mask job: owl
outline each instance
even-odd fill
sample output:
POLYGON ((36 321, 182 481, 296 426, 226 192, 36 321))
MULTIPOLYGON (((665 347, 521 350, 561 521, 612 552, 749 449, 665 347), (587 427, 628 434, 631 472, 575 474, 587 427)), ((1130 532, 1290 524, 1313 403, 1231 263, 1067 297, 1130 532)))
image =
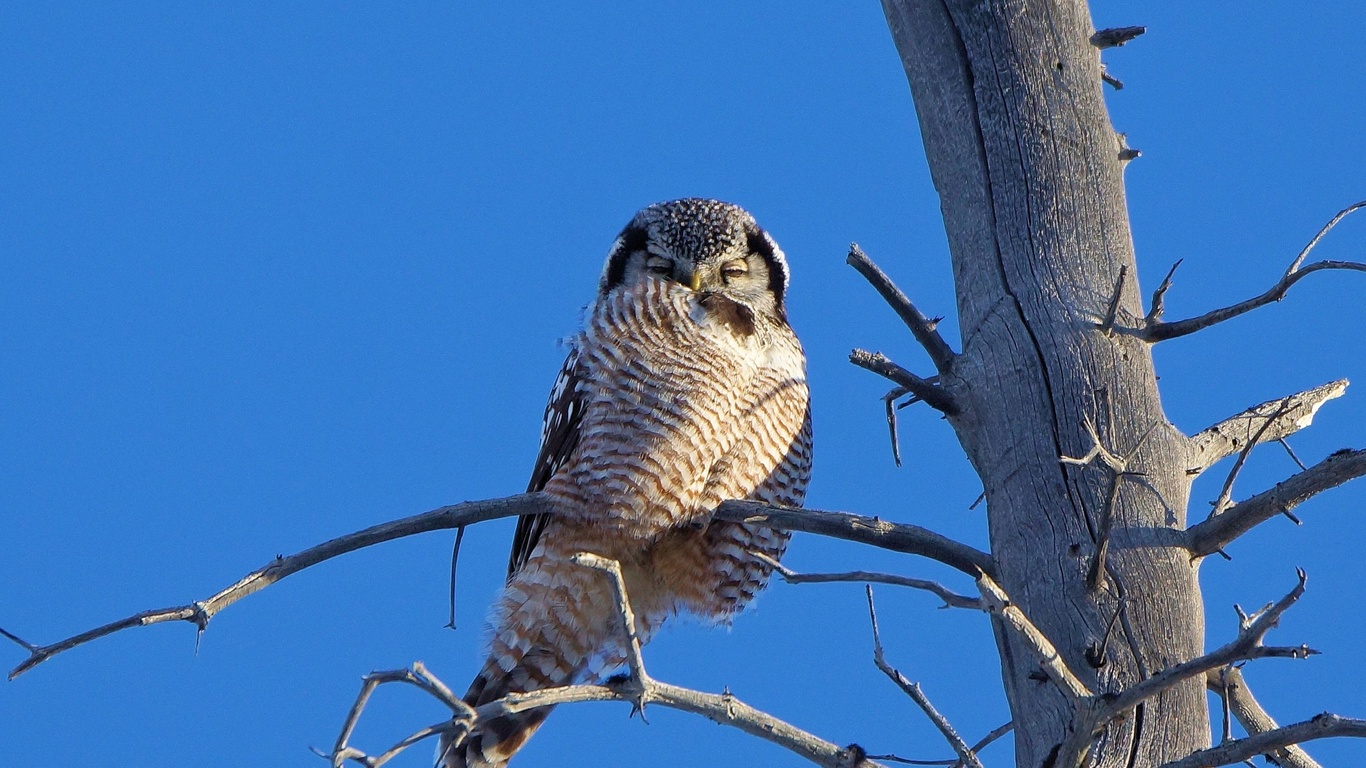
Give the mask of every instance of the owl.
MULTIPOLYGON (((493 610, 489 657, 464 698, 475 707, 512 693, 598 680, 623 663, 626 651, 609 583, 602 573, 570 562, 576 552, 591 552, 620 562, 642 643, 672 616, 683 614, 725 624, 765 586, 772 568, 757 555, 780 558, 789 534, 769 527, 709 519, 724 499, 751 499, 784 506, 800 506, 810 477, 812 437, 804 353, 785 316, 788 265, 776 242, 738 206, 707 199, 684 199, 648 206, 635 216, 612 245, 583 330, 574 338, 546 409, 541 444, 528 489, 545 493, 552 511, 518 520, 505 587, 493 610)), ((548 707, 482 722, 463 743, 442 745, 447 766, 504 766, 550 713, 548 707)))

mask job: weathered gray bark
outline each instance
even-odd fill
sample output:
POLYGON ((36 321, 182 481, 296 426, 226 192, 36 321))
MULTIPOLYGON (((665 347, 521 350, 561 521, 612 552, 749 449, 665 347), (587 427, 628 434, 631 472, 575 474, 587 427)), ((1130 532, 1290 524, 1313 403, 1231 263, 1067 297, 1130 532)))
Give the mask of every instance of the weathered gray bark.
MULTIPOLYGON (((1149 674, 1202 653, 1203 612, 1194 559, 1182 545, 1190 480, 1186 472, 1190 442, 1169 423, 1163 413, 1148 345, 1130 332, 1103 333, 1099 326, 1122 278, 1117 326, 1135 328, 1142 317, 1122 176, 1120 146, 1103 101, 1098 50, 1088 41, 1094 30, 1084 0, 883 0, 884 9, 909 80, 948 236, 957 288, 963 350, 941 382, 962 407, 950 420, 985 486, 992 549, 1001 586, 1093 692, 1119 691, 1149 674), (1082 457, 1093 447, 1086 423, 1094 424, 1102 445, 1140 475, 1119 478, 1098 460, 1086 466, 1063 465, 1060 456, 1082 457), (1093 589, 1087 575, 1098 549, 1112 481, 1120 483, 1104 574, 1093 589), (1108 644, 1101 640, 1117 615, 1108 644)), ((1129 717, 1110 725, 1096 743, 1093 765, 1155 767, 1210 744, 1203 680, 1192 679, 1144 703, 1129 717)), ((1015 720, 1018 766, 1048 766, 1067 737, 1074 707, 1055 684, 1041 680, 1027 650, 1010 631, 997 627, 1007 697, 1015 720)))

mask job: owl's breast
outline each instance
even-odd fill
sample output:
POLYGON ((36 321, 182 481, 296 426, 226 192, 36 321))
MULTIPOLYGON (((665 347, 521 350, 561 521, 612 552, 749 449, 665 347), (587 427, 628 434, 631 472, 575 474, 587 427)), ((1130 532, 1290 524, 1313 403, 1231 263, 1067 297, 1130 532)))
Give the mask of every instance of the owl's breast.
MULTIPOLYGON (((605 294, 595 306, 576 345, 587 395, 575 454, 545 487, 561 498, 569 510, 630 538, 650 538, 697 517, 716 467, 735 458, 733 450, 750 435, 762 433, 788 445, 805 412, 805 375, 795 337, 779 334, 762 318, 754 318, 754 332, 740 335, 725 320, 709 314, 700 324, 695 317, 698 293, 654 280, 605 294), (779 405, 774 395, 785 400, 795 397, 803 402, 779 405), (776 418, 777 423, 755 424, 776 418)), ((753 458, 766 465, 746 472, 757 482, 766 476, 781 455, 759 450, 753 458)), ((713 301, 709 309, 727 313, 732 309, 713 301)))

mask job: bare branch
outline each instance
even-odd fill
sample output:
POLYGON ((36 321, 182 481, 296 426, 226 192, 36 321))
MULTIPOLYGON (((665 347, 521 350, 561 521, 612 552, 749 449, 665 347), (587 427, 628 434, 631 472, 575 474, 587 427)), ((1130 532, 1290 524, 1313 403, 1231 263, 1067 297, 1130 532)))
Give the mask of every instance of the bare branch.
MULTIPOLYGON (((719 724, 730 726, 784 748, 818 765, 834 768, 879 768, 879 764, 868 760, 859 761, 864 752, 856 747, 840 747, 746 704, 729 693, 712 694, 679 687, 651 679, 645 690, 646 703, 702 715, 719 724)), ((622 701, 635 705, 639 693, 634 690, 625 690, 609 685, 582 685, 548 689, 524 694, 513 694, 477 708, 477 717, 482 720, 548 706, 589 701, 622 701)))
POLYGON ((1333 216, 1306 245, 1298 255, 1295 260, 1286 271, 1285 276, 1289 276, 1300 270, 1300 266, 1315 246, 1345 217, 1366 206, 1366 201, 1360 201, 1343 209, 1333 216))
POLYGON ((1305 591, 1306 575, 1302 570, 1297 572, 1299 581, 1292 590, 1279 600, 1250 617, 1240 613, 1241 620, 1239 633, 1233 641, 1205 655, 1166 668, 1112 696, 1105 697, 1096 724, 1100 725, 1127 712, 1140 703, 1169 689, 1190 678, 1238 661, 1274 657, 1305 658, 1318 652, 1306 646, 1290 647, 1271 647, 1263 645, 1263 640, 1270 629, 1276 626, 1281 616, 1305 591))
POLYGON ((510 516, 549 511, 549 502, 539 494, 521 494, 497 499, 468 502, 439 508, 425 513, 378 525, 334 539, 290 556, 281 556, 210 597, 184 606, 146 611, 81 633, 49 645, 32 648, 29 658, 8 673, 11 680, 55 655, 88 642, 124 629, 173 621, 188 621, 203 632, 211 618, 228 606, 296 572, 338 556, 372 545, 417 534, 510 516))
POLYGON ((1124 89, 1124 82, 1109 73, 1106 64, 1102 62, 1100 69, 1102 81, 1109 85, 1116 91, 1124 89))
POLYGON ((462 525, 457 527, 455 539, 452 548, 450 567, 449 600, 449 616, 446 628, 456 630, 456 607, 458 560, 466 526, 462 525))
POLYGON ((771 506, 760 502, 732 500, 721 504, 714 514, 715 518, 737 522, 756 523, 787 530, 813 533, 872 545, 887 549, 931 558, 975 577, 980 571, 994 576, 996 569, 994 561, 989 554, 918 526, 892 523, 878 519, 846 513, 771 506))
MULTIPOLYGON (((972 753, 978 753, 987 746, 1009 733, 1014 729, 1014 721, 1009 721, 994 729, 987 734, 980 740, 971 746, 972 753)), ((961 761, 952 768, 960 768, 962 765, 961 761)))
MULTIPOLYGON (((965 768, 964 763, 961 759, 925 760, 908 759, 889 754, 887 755, 867 755, 871 759, 886 760, 903 764, 925 766, 943 766, 947 768, 965 768)), ((993 730, 969 748, 973 753, 977 753, 1014 729, 1013 721, 1009 721, 993 730)))
POLYGON ((1298 456, 1285 438, 1279 438, 1278 442, 1301 471, 1309 469, 1298 456))
POLYGON ((1283 481, 1271 489, 1235 504, 1222 514, 1186 529, 1187 546, 1195 557, 1203 557, 1218 551, 1259 524, 1277 515, 1286 513, 1313 496, 1366 474, 1366 450, 1342 450, 1329 455, 1324 461, 1283 481))
POLYGON ((1145 327, 1153 325, 1161 318, 1165 310, 1164 297, 1170 288, 1176 271, 1184 259, 1178 259, 1173 265, 1153 294, 1150 309, 1145 318, 1145 327))
POLYGON ((1144 26, 1128 26, 1124 27, 1108 28, 1095 32, 1090 39, 1091 44, 1099 49, 1104 49, 1122 46, 1134 39, 1144 34, 1148 29, 1144 26))
POLYGON ((361 690, 351 708, 330 754, 317 753, 328 759, 335 768, 339 768, 349 759, 371 768, 377 768, 411 746, 427 738, 445 733, 467 732, 475 711, 458 698, 442 681, 430 674, 421 662, 415 662, 410 669, 371 672, 364 677, 361 690), (405 683, 417 687, 445 704, 452 712, 452 720, 423 728, 399 741, 380 755, 372 756, 349 745, 349 741, 370 698, 377 687, 388 683, 405 683))
POLYGON ((865 369, 878 374, 892 381, 946 415, 951 416, 961 413, 961 408, 953 396, 944 389, 931 381, 920 377, 888 359, 885 355, 855 348, 850 355, 850 362, 865 369))
POLYGON ((1092 693, 1066 663, 1054 645, 1024 614, 1018 607, 1012 604, 1003 589, 988 575, 984 573, 978 575, 977 582, 988 612, 998 617, 1021 637, 1044 673, 1067 695, 1074 701, 1089 699, 1092 693))
POLYGON ((455 697, 451 690, 416 663, 412 669, 371 674, 367 679, 344 725, 332 755, 326 755, 338 768, 347 758, 374 768, 417 741, 439 733, 453 733, 459 738, 475 731, 481 722, 539 708, 588 701, 623 701, 631 703, 635 713, 651 703, 703 715, 720 724, 728 725, 785 748, 816 764, 830 768, 882 768, 876 763, 865 759, 865 752, 857 746, 839 747, 739 701, 727 692, 717 696, 655 681, 646 672, 636 631, 635 620, 618 561, 581 551, 573 556, 574 563, 603 572, 611 583, 617 615, 626 639, 628 675, 607 681, 606 685, 572 685, 509 695, 473 709, 455 697), (428 727, 408 737, 380 756, 372 757, 345 745, 374 688, 386 682, 404 682, 417 686, 450 707, 454 716, 450 723, 428 727))
POLYGON ((897 410, 920 400, 918 396, 913 396, 901 404, 897 404, 894 400, 910 393, 905 387, 898 386, 884 395, 883 398, 888 425, 892 452, 895 465, 899 468, 902 464, 899 447, 897 410))
POLYGON ((802 574, 793 571, 774 559, 760 552, 750 552, 755 557, 767 563, 789 584, 844 582, 873 583, 882 583, 919 589, 931 592, 945 602, 944 607, 953 607, 985 610, 980 600, 955 593, 937 582, 890 574, 862 571, 835 573, 802 574))
MULTIPOLYGON (((1231 665, 1222 668, 1211 670, 1206 673, 1207 688, 1220 696, 1226 713, 1231 713, 1250 736, 1277 729, 1278 725, 1266 712, 1251 694, 1238 667, 1231 665)), ((1290 745, 1272 751, 1268 756, 1278 765, 1284 768, 1323 768, 1298 746, 1290 745)), ((1224 742, 1232 741, 1226 719, 1224 742)))
POLYGON ((1230 741, 1208 749, 1198 751, 1184 758, 1164 764, 1161 768, 1210 768, 1244 762, 1258 755, 1273 753, 1279 749, 1317 739, 1332 737, 1366 737, 1366 719, 1345 718, 1331 713, 1322 713, 1309 720, 1240 739, 1230 741))
POLYGON ((1099 643, 1094 643, 1089 646, 1085 654, 1088 663, 1094 668, 1099 668, 1107 664, 1108 646, 1117 622, 1127 609, 1127 598, 1122 596, 1117 601, 1115 609, 1099 643))
POLYGON ((1293 285, 1308 274, 1323 270, 1346 270, 1366 272, 1366 263, 1325 260, 1302 266, 1303 262, 1309 253, 1329 231, 1348 215, 1366 206, 1366 201, 1361 201, 1350 206, 1337 213, 1311 240, 1287 269, 1279 281, 1263 294, 1230 306, 1214 310, 1194 318, 1172 322, 1153 322, 1146 324, 1139 334, 1145 341, 1156 342, 1187 335, 1282 299, 1293 285))
POLYGON ((874 645, 874 664, 918 705, 949 743, 959 757, 960 761, 969 768, 984 768, 974 751, 965 742, 943 715, 938 712, 921 690, 918 684, 910 681, 886 661, 880 638, 873 596, 872 588, 870 584, 866 588, 874 645))
POLYGON ((1348 385, 1347 380, 1339 380, 1302 392, 1265 402, 1207 428, 1190 438, 1187 475, 1198 475, 1220 460, 1243 450, 1250 434, 1260 435, 1260 441, 1280 440, 1310 425, 1319 408, 1328 401, 1342 396, 1348 385))
MULTIPOLYGON (((349 552, 391 540, 437 530, 444 530, 509 516, 552 512, 551 502, 539 492, 452 505, 375 526, 337 538, 289 556, 281 556, 206 599, 182 606, 144 611, 47 645, 32 644, 1 628, 0 633, 30 653, 28 657, 9 673, 10 680, 60 653, 124 629, 176 621, 190 622, 203 633, 212 617, 234 603, 301 570, 349 552)), ((716 512, 716 518, 743 521, 752 518, 777 528, 821 534, 929 557, 973 575, 979 570, 995 573, 990 555, 917 526, 893 524, 845 513, 777 507, 745 502, 729 502, 716 512)))
POLYGON ((937 330, 938 319, 927 318, 891 280, 856 244, 851 244, 846 262, 861 274, 897 313, 921 345, 925 348, 937 370, 942 374, 949 371, 956 356, 937 330))

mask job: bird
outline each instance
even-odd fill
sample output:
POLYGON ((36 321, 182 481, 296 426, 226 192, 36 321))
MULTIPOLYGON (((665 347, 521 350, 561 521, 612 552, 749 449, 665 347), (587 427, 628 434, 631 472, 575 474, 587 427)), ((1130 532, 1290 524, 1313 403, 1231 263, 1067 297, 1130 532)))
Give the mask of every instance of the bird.
MULTIPOLYGON (((626 644, 610 584, 603 573, 571 562, 576 553, 587 552, 619 562, 642 644, 673 616, 686 615, 725 625, 764 588, 790 534, 758 524, 715 520, 710 515, 726 499, 749 499, 782 506, 801 506, 810 479, 813 443, 804 351, 787 320, 788 263, 781 249, 744 208, 714 199, 687 198, 650 205, 636 213, 610 247, 595 297, 551 391, 542 426, 541 442, 528 489, 547 498, 549 511, 521 517, 514 533, 506 583, 492 610, 488 657, 463 700, 474 708, 513 693, 601 680, 626 660, 626 644)), ((502 768, 546 718, 549 706, 479 722, 463 740, 448 737, 440 747, 447 768, 502 768)))

